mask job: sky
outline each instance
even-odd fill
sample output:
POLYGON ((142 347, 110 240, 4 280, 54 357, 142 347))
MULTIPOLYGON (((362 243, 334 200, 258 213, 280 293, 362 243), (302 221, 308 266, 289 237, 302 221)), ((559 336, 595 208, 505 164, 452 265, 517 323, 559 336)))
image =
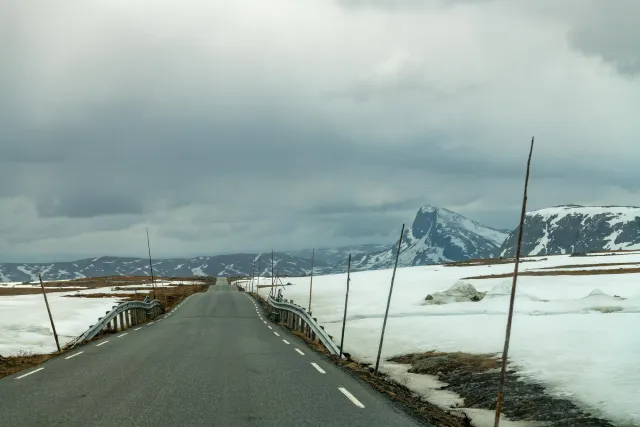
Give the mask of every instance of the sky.
POLYGON ((519 217, 526 159, 531 138, 536 137, 529 191, 529 210, 564 204, 640 205, 640 25, 640 3, 636 0, 269 0, 56 0, 0 0, 0 262, 61 260, 100 255, 145 256, 147 226, 155 255, 164 257, 294 249, 364 243, 392 243, 403 222, 410 223, 421 205, 429 204, 448 208, 490 227, 514 229, 519 217))

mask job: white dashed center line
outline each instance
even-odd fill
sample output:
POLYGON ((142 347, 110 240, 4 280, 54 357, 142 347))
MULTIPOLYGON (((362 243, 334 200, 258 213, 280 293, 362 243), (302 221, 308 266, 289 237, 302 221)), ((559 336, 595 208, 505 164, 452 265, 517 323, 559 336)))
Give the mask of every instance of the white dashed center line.
POLYGON ((295 348, 295 351, 299 353, 299 354, 304 356, 305 355, 302 351, 297 348, 295 348))
POLYGON ((125 333, 120 335, 119 334, 118 338, 125 337, 123 336, 128 335, 128 333, 125 333))
POLYGON ((143 328, 141 327, 137 327, 139 328, 134 329, 134 331, 137 331, 143 328))
POLYGON ((347 390, 345 388, 341 387, 338 389, 350 400, 357 406, 361 408, 365 408, 365 406, 347 390))
POLYGON ((40 368, 20 376, 15 379, 21 379, 27 376, 31 375, 44 369, 45 368, 40 368))
POLYGON ((326 370, 325 372, 320 366, 315 363, 311 363, 312 366, 321 373, 324 374, 326 374, 326 370))
POLYGON ((289 341, 283 339, 283 342, 286 344, 290 344, 290 342, 287 342, 289 341))
POLYGON ((274 334, 277 336, 281 336, 276 332, 274 330, 274 334))
POLYGON ((265 324, 267 324, 267 322, 265 321, 262 322, 265 324))
POLYGON ((65 360, 67 360, 77 356, 83 353, 83 351, 81 351, 65 358, 65 360))
POLYGON ((270 329, 272 329, 272 327, 270 326, 267 327, 270 329))
POLYGON ((96 345, 96 347, 102 346, 103 345, 109 342, 110 341, 105 341, 101 343, 96 345))

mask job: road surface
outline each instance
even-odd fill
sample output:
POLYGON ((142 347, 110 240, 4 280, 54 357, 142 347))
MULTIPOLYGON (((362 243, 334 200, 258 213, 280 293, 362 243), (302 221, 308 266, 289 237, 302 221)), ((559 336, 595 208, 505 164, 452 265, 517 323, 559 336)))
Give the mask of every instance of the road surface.
POLYGON ((262 427, 303 426, 341 427, 406 426, 412 427, 421 425, 380 395, 312 351, 298 338, 285 329, 268 321, 249 296, 220 280, 208 292, 193 295, 161 320, 102 338, 38 366, 0 380, 0 427, 63 426, 67 427, 184 426, 258 426, 262 427))

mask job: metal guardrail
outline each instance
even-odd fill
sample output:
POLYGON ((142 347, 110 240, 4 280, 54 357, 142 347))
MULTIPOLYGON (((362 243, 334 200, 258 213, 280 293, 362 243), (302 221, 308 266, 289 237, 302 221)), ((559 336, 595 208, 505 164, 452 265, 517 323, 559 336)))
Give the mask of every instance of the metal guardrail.
POLYGON ((278 310, 283 310, 294 314, 300 317, 315 334, 331 354, 335 355, 339 355, 340 353, 339 347, 335 344, 329 335, 305 309, 297 304, 280 301, 278 301, 269 295, 267 302, 270 306, 278 310))
POLYGON ((165 312, 165 309, 161 302, 156 300, 152 301, 148 301, 148 297, 143 301, 130 301, 122 303, 116 306, 102 318, 100 318, 97 324, 90 326, 90 328, 77 338, 67 345, 68 348, 72 348, 81 343, 93 338, 106 328, 109 324, 121 314, 130 310, 139 309, 154 313, 154 312, 161 313, 165 312))

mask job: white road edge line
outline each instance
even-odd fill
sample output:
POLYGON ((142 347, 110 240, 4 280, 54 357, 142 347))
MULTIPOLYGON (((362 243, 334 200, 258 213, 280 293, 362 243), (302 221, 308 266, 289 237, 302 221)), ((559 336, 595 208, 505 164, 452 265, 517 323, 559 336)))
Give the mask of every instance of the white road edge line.
POLYGON ((321 373, 324 374, 326 374, 326 370, 325 372, 320 366, 315 363, 312 362, 311 365, 317 370, 321 373))
POLYGON ((276 332, 274 330, 274 334, 277 336, 281 336, 276 332))
POLYGON ((105 341, 101 343, 96 345, 96 347, 102 346, 103 345, 109 342, 108 340, 106 341, 105 341))
POLYGON ((124 335, 128 335, 128 333, 123 333, 125 334, 122 334, 116 337, 120 338, 126 336, 124 335))
POLYGON ((83 353, 83 351, 81 351, 65 358, 65 360, 67 360, 77 356, 83 353))
POLYGON ((283 341, 285 344, 289 344, 291 343, 286 340, 284 338, 283 341))
POLYGON ((152 321, 148 323, 147 326, 151 325, 155 322, 153 321, 152 321))
POLYGON ((21 379, 25 377, 40 371, 44 369, 45 368, 41 368, 34 370, 28 373, 18 377, 15 379, 21 379))
POLYGON ((297 348, 295 348, 295 351, 299 353, 299 354, 304 356, 305 355, 302 351, 297 348))
POLYGON ((361 408, 365 408, 365 406, 356 398, 349 391, 342 387, 337 388, 355 405, 361 408))
POLYGON ((141 327, 137 327, 139 328, 134 329, 134 331, 137 331, 143 328, 141 327))

